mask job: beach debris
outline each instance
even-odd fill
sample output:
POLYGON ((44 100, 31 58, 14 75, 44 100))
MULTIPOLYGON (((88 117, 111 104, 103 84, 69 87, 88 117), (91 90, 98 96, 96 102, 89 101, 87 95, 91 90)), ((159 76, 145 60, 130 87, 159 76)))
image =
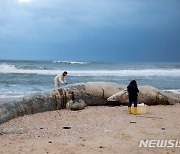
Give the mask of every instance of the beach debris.
POLYGON ((165 128, 161 128, 161 130, 167 130, 165 128))
POLYGON ((63 129, 70 129, 72 128, 68 126, 64 126, 63 129))
POLYGON ((104 148, 104 146, 99 146, 99 148, 104 148))
POLYGON ((48 143, 52 143, 51 139, 48 143))
POLYGON ((134 121, 130 121, 130 123, 137 123, 134 121))

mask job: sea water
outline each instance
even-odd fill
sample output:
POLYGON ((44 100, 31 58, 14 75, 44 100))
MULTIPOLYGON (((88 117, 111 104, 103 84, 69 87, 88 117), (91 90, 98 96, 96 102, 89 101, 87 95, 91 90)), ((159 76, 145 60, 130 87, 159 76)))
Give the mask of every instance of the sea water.
POLYGON ((168 63, 146 63, 148 62, 140 63, 118 63, 96 62, 84 62, 62 61, 32 61, 0 60, 0 99, 6 100, 11 99, 16 99, 24 96, 30 94, 51 91, 54 87, 54 77, 59 73, 63 71, 68 71, 67 82, 69 84, 84 82, 91 82, 95 81, 108 82, 113 82, 128 85, 131 80, 136 80, 138 85, 147 85, 154 86, 164 91, 176 93, 180 93, 180 62, 168 63))

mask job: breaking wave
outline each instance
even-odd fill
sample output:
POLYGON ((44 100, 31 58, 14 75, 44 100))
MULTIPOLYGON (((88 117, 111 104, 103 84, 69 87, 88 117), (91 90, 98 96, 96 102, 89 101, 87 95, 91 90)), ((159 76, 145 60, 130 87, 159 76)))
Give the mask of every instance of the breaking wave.
POLYGON ((53 63, 57 63, 66 64, 78 64, 83 65, 84 64, 88 64, 90 62, 84 62, 70 61, 53 61, 53 63))
MULTIPOLYGON (((101 69, 103 70, 67 70, 69 75, 72 76, 169 76, 180 77, 180 69, 140 69, 134 70, 136 69, 117 70, 105 70, 101 69)), ((14 66, 16 65, 11 65, 4 63, 5 64, 0 64, 0 73, 12 73, 27 74, 31 74, 50 75, 55 75, 64 70, 60 70, 54 69, 56 70, 42 69, 24 69, 14 66)))

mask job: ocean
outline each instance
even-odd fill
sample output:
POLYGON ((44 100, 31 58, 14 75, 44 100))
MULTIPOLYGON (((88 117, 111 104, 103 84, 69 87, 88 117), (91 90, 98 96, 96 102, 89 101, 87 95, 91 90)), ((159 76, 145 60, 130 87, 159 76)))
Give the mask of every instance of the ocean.
POLYGON ((62 61, 41 61, 9 60, 0 60, 0 100, 12 100, 17 99, 29 94, 45 92, 52 90, 54 87, 54 77, 59 73, 63 71, 68 71, 67 82, 69 84, 83 82, 102 81, 109 82, 113 82, 128 85, 131 80, 136 80, 138 85, 147 85, 154 86, 164 91, 175 93, 180 93, 180 62, 166 63, 152 63, 147 62, 137 63, 118 63, 96 62, 84 62, 62 61))

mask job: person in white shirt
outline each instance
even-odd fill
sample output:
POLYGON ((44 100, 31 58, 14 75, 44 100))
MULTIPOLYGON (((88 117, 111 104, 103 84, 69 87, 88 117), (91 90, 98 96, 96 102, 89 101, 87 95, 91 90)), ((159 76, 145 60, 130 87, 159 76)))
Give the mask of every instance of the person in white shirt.
POLYGON ((64 72, 57 75, 54 79, 55 88, 61 87, 59 86, 62 84, 67 84, 66 79, 66 77, 68 73, 65 71, 64 72))

